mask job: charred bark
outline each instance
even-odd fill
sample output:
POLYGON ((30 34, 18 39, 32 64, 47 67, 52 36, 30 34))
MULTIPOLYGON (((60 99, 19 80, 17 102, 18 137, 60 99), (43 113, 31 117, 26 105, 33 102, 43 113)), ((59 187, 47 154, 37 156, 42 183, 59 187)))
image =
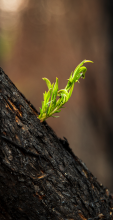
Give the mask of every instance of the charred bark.
POLYGON ((48 125, 46 122, 41 123, 37 117, 39 113, 37 111, 33 106, 18 90, 1 68, 0 69, 0 118, 1 122, 0 126, 0 220, 37 220, 35 219, 43 220, 52 219, 56 220, 61 219, 70 220, 74 219, 79 220, 106 219, 113 219, 113 197, 108 190, 103 185, 98 183, 96 179, 87 168, 83 162, 74 155, 66 139, 62 140, 57 137, 52 129, 48 125))

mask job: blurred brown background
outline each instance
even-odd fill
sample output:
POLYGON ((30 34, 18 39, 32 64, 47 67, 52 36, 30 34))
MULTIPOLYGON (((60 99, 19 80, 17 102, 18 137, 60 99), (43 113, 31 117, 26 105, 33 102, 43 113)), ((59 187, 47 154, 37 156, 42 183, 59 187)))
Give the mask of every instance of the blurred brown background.
POLYGON ((45 83, 42 79, 43 76, 49 78, 51 82, 55 82, 57 76, 59 79, 59 89, 64 88, 71 73, 82 60, 87 59, 94 61, 94 64, 88 63, 86 65, 88 69, 85 80, 80 79, 80 84, 76 83, 71 99, 69 101, 62 110, 58 119, 51 118, 47 120, 48 124, 53 128, 57 135, 62 139, 64 135, 68 139, 70 146, 76 155, 85 162, 90 171, 98 178, 99 182, 101 182, 113 192, 113 104, 113 99, 112 95, 113 91, 113 44, 112 40, 113 34, 113 0, 92 0, 40 0, 0 0, 0 65, 6 73, 18 88, 35 107, 39 111, 43 97, 43 93, 47 88, 45 83))

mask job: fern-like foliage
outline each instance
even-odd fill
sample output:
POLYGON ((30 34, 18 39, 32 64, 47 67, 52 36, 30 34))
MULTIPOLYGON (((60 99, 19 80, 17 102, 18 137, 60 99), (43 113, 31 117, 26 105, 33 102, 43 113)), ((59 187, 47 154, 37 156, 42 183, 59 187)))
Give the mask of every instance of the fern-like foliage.
POLYGON ((46 83, 48 88, 48 92, 43 93, 44 100, 42 103, 42 108, 40 108, 40 114, 38 117, 41 121, 42 122, 47 119, 47 118, 52 116, 53 117, 60 117, 58 116, 53 116, 53 114, 58 113, 61 111, 62 110, 60 110, 69 99, 71 97, 74 87, 75 82, 79 82, 79 79, 80 77, 85 78, 85 74, 87 70, 87 69, 83 64, 87 62, 93 62, 89 60, 83 60, 76 68, 71 74, 68 80, 68 82, 65 88, 60 90, 58 88, 58 79, 56 76, 56 82, 52 84, 51 83, 47 78, 43 78, 43 79, 46 83))

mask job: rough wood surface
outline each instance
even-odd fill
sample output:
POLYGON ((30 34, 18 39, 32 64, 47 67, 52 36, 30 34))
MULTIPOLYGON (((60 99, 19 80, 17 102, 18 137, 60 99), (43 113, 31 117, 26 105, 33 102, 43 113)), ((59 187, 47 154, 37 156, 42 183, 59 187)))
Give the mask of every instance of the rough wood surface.
POLYGON ((57 220, 74 220, 113 219, 113 197, 107 189, 100 184, 87 168, 84 163, 73 154, 66 139, 62 140, 57 137, 52 129, 48 125, 46 122, 41 123, 37 117, 39 113, 37 111, 31 104, 18 90, 1 68, 0 69, 0 121, 1 119, 0 128, 0 220, 46 220, 50 219, 57 220))

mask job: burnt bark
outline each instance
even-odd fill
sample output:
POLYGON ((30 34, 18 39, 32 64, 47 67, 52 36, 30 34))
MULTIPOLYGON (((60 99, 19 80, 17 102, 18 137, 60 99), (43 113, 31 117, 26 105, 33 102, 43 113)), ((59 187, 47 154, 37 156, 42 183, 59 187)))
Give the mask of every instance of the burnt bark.
POLYGON ((0 121, 1 119, 0 128, 0 220, 33 220, 40 219, 38 220, 54 219, 56 220, 61 219, 70 220, 74 219, 78 220, 105 219, 113 219, 113 197, 108 190, 101 184, 97 180, 87 168, 83 162, 76 156, 73 153, 66 138, 60 140, 46 122, 41 123, 38 117, 38 112, 16 87, 0 67, 0 121))

